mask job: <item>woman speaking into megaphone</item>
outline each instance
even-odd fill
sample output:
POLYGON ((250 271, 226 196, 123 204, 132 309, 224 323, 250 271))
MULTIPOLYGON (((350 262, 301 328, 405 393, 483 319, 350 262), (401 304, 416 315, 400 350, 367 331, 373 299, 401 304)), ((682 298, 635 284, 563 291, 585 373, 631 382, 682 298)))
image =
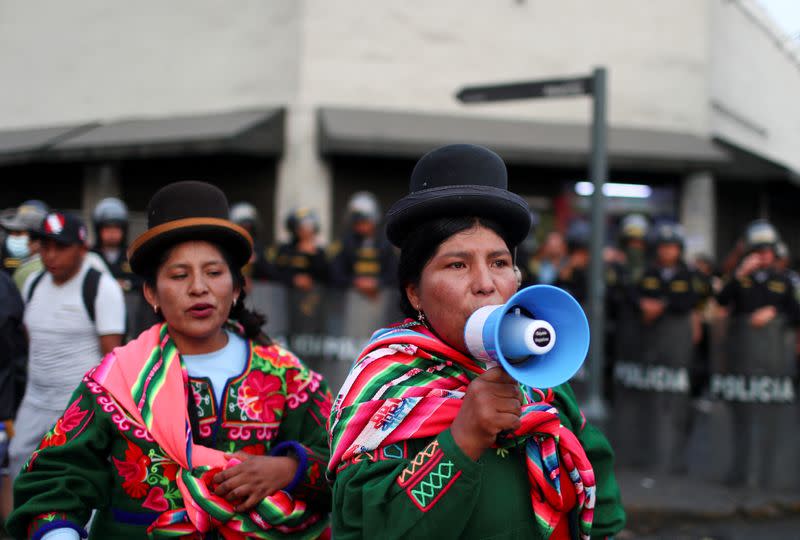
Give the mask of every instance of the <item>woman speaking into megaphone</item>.
POLYGON ((468 319, 482 308, 506 304, 519 288, 512 252, 530 231, 530 214, 525 200, 507 190, 506 166, 497 154, 480 146, 459 144, 437 148, 421 158, 411 174, 410 193, 392 206, 386 217, 388 239, 401 250, 398 274, 403 308, 409 318, 394 326, 377 330, 357 359, 334 404, 330 419, 331 458, 327 475, 334 480, 333 535, 337 540, 356 538, 485 538, 489 537, 580 538, 612 536, 623 527, 625 518, 613 472, 613 455, 605 436, 585 422, 568 385, 538 389, 520 383, 488 356, 477 354, 464 335, 468 319))

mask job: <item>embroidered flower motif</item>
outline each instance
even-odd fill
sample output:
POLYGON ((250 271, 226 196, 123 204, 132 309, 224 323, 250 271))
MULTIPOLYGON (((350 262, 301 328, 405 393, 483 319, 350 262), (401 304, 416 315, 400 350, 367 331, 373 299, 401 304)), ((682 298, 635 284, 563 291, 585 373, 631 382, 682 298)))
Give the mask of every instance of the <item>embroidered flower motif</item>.
POLYGON ((66 443, 66 434, 78 427, 89 412, 80 410, 79 406, 82 396, 79 396, 66 410, 60 419, 59 418, 51 431, 47 433, 41 442, 39 449, 50 447, 60 446, 66 443))
POLYGON ((238 390, 237 403, 249 419, 268 423, 276 421, 276 411, 282 410, 286 397, 281 393, 282 387, 281 380, 276 376, 266 374, 260 371, 252 371, 238 390))
POLYGON ((287 396, 288 404, 291 409, 295 409, 307 401, 309 396, 308 392, 313 392, 319 387, 321 379, 321 375, 309 370, 297 370, 291 369, 286 371, 287 391, 287 396))
POLYGON ((151 463, 151 459, 142 452, 141 448, 127 440, 128 448, 125 452, 125 460, 119 460, 113 457, 112 460, 121 476, 125 479, 122 485, 124 492, 133 498, 138 499, 143 497, 147 494, 149 486, 146 482, 148 474, 148 469, 151 463))
POLYGON ((177 464, 173 462, 165 462, 163 465, 163 475, 168 481, 172 482, 176 480, 177 473, 179 468, 177 464))
POLYGON ((270 346, 255 346, 255 353, 262 358, 266 360, 273 366, 279 368, 295 367, 297 368, 301 367, 299 360, 291 353, 277 346, 274 345, 270 346))

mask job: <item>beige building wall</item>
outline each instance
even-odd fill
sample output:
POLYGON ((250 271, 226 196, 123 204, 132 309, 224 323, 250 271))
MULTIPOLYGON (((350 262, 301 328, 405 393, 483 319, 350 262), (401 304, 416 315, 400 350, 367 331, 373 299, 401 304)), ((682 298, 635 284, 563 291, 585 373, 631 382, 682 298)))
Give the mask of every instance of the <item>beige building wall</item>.
POLYGON ((596 65, 608 66, 610 82, 609 120, 611 124, 705 134, 708 130, 709 6, 707 0, 681 0, 666 2, 644 2, 637 0, 613 0, 604 2, 532 0, 444 0, 433 2, 414 0, 399 3, 346 0, 335 2, 312 0, 307 3, 305 35, 309 78, 302 83, 317 100, 329 104, 513 117, 588 124, 590 105, 587 99, 546 100, 463 107, 453 97, 457 88, 469 83, 500 82, 589 74, 596 65))
POLYGON ((711 89, 712 133, 790 168, 800 174, 800 99, 800 50, 792 47, 753 0, 740 0, 736 1, 714 0, 712 14, 712 40, 711 89))
POLYGON ((72 3, 55 0, 0 0, 0 129, 146 116, 165 116, 227 110, 284 103, 297 93, 299 35, 301 4, 290 0, 238 0, 232 3, 219 0, 192 0, 127 2, 120 0, 80 0, 72 3))

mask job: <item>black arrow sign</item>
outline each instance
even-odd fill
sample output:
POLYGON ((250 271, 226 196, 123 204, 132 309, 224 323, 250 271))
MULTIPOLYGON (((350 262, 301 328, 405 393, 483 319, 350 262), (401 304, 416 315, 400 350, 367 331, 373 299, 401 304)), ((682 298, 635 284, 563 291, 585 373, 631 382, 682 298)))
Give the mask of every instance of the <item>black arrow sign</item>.
POLYGON ((555 79, 536 81, 531 81, 496 85, 465 87, 455 95, 462 103, 473 103, 521 99, 563 97, 592 94, 592 77, 580 77, 578 78, 555 79))

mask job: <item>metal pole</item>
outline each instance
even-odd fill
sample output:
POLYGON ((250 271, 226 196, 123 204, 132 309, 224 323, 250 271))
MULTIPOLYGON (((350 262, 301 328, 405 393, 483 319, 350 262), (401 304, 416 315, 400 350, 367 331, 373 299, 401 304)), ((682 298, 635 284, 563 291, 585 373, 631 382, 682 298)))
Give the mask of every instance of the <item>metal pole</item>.
POLYGON ((586 416, 595 423, 601 423, 606 419, 607 411, 603 396, 604 358, 604 310, 605 286, 603 252, 606 232, 605 223, 605 199, 603 187, 608 178, 607 141, 606 93, 607 75, 605 68, 595 68, 593 75, 592 93, 593 97, 593 116, 591 132, 591 154, 590 175, 594 188, 591 207, 592 234, 591 241, 591 256, 589 278, 589 317, 591 336, 589 359, 589 392, 588 401, 583 409, 586 416))

